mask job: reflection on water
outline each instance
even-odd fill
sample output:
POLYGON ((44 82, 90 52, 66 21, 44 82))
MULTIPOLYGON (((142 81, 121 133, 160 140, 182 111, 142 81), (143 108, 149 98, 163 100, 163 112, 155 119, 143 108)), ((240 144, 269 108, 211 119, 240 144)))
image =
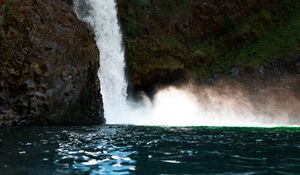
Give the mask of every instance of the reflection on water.
POLYGON ((125 145, 125 141, 121 138, 116 142, 112 139, 117 136, 119 128, 106 128, 97 132, 88 133, 84 132, 68 131, 65 130, 61 132, 69 138, 59 143, 59 147, 56 151, 60 158, 54 161, 55 164, 61 167, 67 167, 66 171, 72 166, 76 172, 86 172, 94 175, 99 174, 128 174, 135 170, 135 165, 136 161, 131 159, 130 156, 136 152, 132 150, 132 146, 125 145), (120 145, 120 143, 123 141, 124 145, 120 145), (114 145, 114 142, 119 145, 121 146, 114 145))
POLYGON ((101 127, 75 127, 67 128, 63 127, 4 129, 0 130, 0 175, 12 174, 17 175, 65 175, 69 174, 82 175, 113 174, 236 174, 297 174, 300 170, 300 128, 275 128, 271 129, 255 128, 210 128, 206 127, 194 128, 153 127, 119 126, 103 126, 101 127))

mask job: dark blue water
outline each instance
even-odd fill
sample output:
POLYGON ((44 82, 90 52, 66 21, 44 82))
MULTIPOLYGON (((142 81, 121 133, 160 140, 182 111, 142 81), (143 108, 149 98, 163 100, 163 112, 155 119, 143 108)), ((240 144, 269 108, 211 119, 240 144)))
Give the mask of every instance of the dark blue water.
POLYGON ((255 128, 211 128, 207 127, 191 128, 156 127, 120 126, 101 126, 97 127, 61 127, 0 129, 0 175, 68 175, 129 174, 300 174, 300 128, 275 128, 271 129, 255 128))

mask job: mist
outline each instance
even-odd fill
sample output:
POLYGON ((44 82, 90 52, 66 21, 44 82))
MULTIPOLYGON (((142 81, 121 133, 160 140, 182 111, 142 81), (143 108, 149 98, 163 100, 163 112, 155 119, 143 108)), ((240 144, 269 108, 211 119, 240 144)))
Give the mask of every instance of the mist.
POLYGON ((242 86, 239 83, 227 82, 222 81, 213 85, 194 85, 190 84, 177 87, 173 86, 165 87, 158 90, 152 101, 145 95, 143 95, 143 101, 136 102, 132 101, 128 101, 128 106, 118 112, 113 116, 108 116, 108 124, 123 124, 146 125, 175 126, 231 126, 264 127, 287 126, 299 126, 300 122, 300 99, 296 97, 295 92, 287 89, 281 91, 278 85, 264 87, 254 92, 242 86))
POLYGON ((239 80, 234 80, 226 78, 216 81, 210 84, 195 84, 188 83, 180 86, 176 86, 159 87, 151 100, 144 94, 142 100, 137 102, 132 100, 128 100, 128 95, 126 91, 128 84, 125 75, 125 51, 122 46, 122 34, 118 21, 115 1, 107 0, 90 0, 86 1, 76 0, 74 3, 75 10, 80 19, 84 21, 94 30, 95 36, 100 53, 100 69, 98 75, 101 81, 101 93, 103 97, 104 116, 106 119, 107 124, 159 125, 168 126, 295 126, 300 125, 300 112, 299 77, 282 74, 277 75, 276 71, 272 71, 268 78, 262 73, 261 78, 257 79, 256 75, 250 73, 239 80))

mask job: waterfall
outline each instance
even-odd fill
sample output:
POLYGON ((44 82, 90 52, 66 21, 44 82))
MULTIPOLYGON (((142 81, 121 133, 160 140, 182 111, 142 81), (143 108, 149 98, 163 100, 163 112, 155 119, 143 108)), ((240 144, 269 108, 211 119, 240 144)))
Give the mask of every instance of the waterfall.
MULTIPOLYGON (((103 97, 104 107, 104 113, 108 124, 124 124, 147 125, 196 126, 268 126, 291 125, 295 123, 300 123, 300 120, 295 120, 293 111, 278 109, 278 105, 271 100, 267 101, 263 109, 257 110, 255 105, 251 101, 248 94, 244 94, 242 89, 229 86, 203 87, 186 85, 180 88, 168 87, 157 92, 152 102, 146 96, 143 103, 137 103, 127 102, 127 83, 124 72, 125 63, 124 60, 124 52, 122 46, 122 37, 118 23, 116 5, 115 0, 74 0, 74 6, 79 18, 86 22, 94 31, 98 47, 100 51, 100 69, 98 74, 101 81, 101 92, 103 97)), ((300 103, 297 99, 290 100, 297 110, 300 103)), ((269 93, 264 95, 270 97, 269 93)))
POLYGON ((127 111, 127 104, 126 100, 127 96, 127 83, 124 72, 125 64, 124 56, 124 52, 122 46, 122 36, 120 32, 120 28, 118 24, 116 5, 114 0, 74 0, 75 11, 81 19, 89 24, 94 30, 98 48, 99 48, 100 52, 100 69, 98 75, 101 81, 101 92, 103 97, 104 109, 104 114, 106 118, 107 123, 112 124, 118 122, 117 118, 119 117, 127 111))

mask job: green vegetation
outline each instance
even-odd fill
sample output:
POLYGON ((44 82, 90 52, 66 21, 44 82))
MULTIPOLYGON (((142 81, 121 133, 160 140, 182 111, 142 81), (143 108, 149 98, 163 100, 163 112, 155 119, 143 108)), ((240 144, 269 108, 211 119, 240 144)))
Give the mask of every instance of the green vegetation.
MULTIPOLYGON (((6 54, 5 50, 10 47, 8 43, 8 41, 7 37, 4 33, 8 31, 9 26, 16 27, 17 24, 15 19, 14 17, 16 13, 14 9, 15 5, 15 1, 14 0, 10 0, 8 1, 0 2, 0 51, 1 49, 2 53, 0 53, 0 68, 5 66, 11 60, 7 59, 9 58, 6 54)), ((10 36, 9 34, 8 37, 10 36)))
POLYGON ((188 0, 184 1, 180 0, 164 0, 160 1, 140 0, 118 0, 119 14, 123 32, 126 51, 127 67, 128 76, 132 79, 134 85, 139 86, 144 77, 150 76, 155 71, 164 71, 169 72, 178 69, 182 69, 189 78, 200 80, 214 75, 227 73, 232 67, 251 67, 255 69, 266 63, 271 62, 276 59, 280 59, 286 61, 300 52, 300 1, 296 0, 255 0, 247 2, 235 0, 231 1, 221 0, 217 1, 211 0, 188 0))
POLYGON ((6 2, 5 2, 2 4, 0 4, 1 5, 0 8, 0 24, 2 23, 3 25, 3 23, 9 26, 15 26, 16 24, 14 19, 15 13, 14 9, 13 9, 15 5, 15 1, 14 0, 10 0, 6 2))

